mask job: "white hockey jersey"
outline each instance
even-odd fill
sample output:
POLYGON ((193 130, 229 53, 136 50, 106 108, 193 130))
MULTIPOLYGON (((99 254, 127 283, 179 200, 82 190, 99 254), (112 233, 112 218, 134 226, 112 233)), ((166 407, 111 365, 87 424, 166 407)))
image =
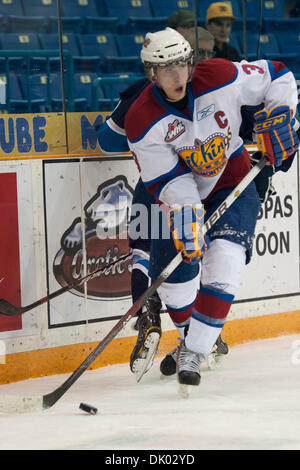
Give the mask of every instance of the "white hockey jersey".
POLYGON ((128 111, 125 121, 125 129, 130 149, 135 157, 143 181, 147 188, 160 202, 170 206, 176 204, 198 204, 218 189, 236 186, 250 169, 250 158, 238 133, 241 123, 241 105, 257 105, 264 102, 266 108, 270 109, 280 104, 288 104, 295 114, 297 103, 297 86, 293 75, 282 63, 263 60, 248 62, 233 63, 223 59, 213 59, 197 64, 192 80, 187 86, 188 104, 186 111, 180 111, 163 99, 156 85, 148 85, 128 111))

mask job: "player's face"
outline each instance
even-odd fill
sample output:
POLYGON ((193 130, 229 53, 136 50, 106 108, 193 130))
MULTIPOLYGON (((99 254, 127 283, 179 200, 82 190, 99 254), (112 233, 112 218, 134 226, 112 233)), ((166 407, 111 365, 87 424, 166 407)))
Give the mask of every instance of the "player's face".
POLYGON ((214 36, 217 43, 223 43, 228 41, 231 31, 232 25, 232 21, 229 19, 215 19, 206 25, 206 27, 210 33, 214 36))
POLYGON ((199 40, 198 43, 198 58, 199 62, 210 59, 213 57, 214 57, 214 41, 206 40, 199 40))
POLYGON ((163 90, 170 101, 178 101, 184 97, 186 92, 186 88, 189 75, 189 65, 185 63, 178 64, 170 65, 163 67, 157 67, 156 76, 156 85, 163 89, 163 90))

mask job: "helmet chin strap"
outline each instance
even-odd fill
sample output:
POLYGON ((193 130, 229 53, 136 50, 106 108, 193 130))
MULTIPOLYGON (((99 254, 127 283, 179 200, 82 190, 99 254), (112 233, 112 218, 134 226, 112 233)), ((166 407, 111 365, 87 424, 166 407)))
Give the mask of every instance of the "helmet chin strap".
POLYGON ((190 82, 192 79, 194 72, 196 64, 193 60, 189 66, 189 73, 187 82, 190 82))

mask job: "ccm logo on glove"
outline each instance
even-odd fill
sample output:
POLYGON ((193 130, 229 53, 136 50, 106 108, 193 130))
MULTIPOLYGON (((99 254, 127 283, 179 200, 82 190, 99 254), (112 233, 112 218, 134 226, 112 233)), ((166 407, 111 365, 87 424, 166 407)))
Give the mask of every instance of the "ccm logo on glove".
POLYGON ((296 133, 293 127, 292 112, 288 105, 279 105, 269 110, 264 109, 254 114, 255 124, 254 129, 257 134, 257 144, 259 151, 268 158, 270 164, 277 167, 281 165, 283 160, 294 154, 298 147, 299 141, 296 133))
POLYGON ((282 114, 278 116, 274 116, 273 118, 266 119, 266 120, 262 122, 258 122, 255 126, 255 130, 257 133, 261 132, 265 132, 289 122, 289 118, 287 114, 282 114))

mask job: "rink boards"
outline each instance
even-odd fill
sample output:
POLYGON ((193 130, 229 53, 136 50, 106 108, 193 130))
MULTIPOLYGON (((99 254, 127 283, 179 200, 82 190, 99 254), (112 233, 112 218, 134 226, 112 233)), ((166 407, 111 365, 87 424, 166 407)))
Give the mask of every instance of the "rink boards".
MULTIPOLYGON (((0 211, 1 221, 0 244, 0 296, 17 306, 25 306, 90 272, 113 261, 129 251, 127 235, 116 227, 114 238, 103 240, 97 236, 98 222, 108 214, 99 213, 98 207, 104 202, 113 205, 121 199, 123 204, 119 207, 121 216, 130 205, 135 185, 139 177, 138 171, 131 155, 101 156, 97 142, 95 127, 103 122, 106 114, 88 113, 71 113, 66 122, 63 115, 54 113, 45 115, 2 116, 0 120, 0 211), (65 129, 68 125, 67 142, 65 129)), ((116 322, 131 307, 130 286, 131 262, 118 262, 103 275, 48 302, 18 317, 0 317, 0 384, 40 376, 73 371, 93 348, 112 328, 116 322)), ((261 338, 300 332, 299 207, 299 161, 297 157, 287 175, 279 173, 272 178, 276 193, 262 205, 257 225, 253 257, 224 329, 224 336, 230 345, 261 338)), ((106 349, 95 362, 93 367, 128 361, 136 337, 131 322, 106 349)), ((166 313, 162 313, 163 333, 159 352, 163 354, 175 346, 177 335, 166 313)), ((116 223, 111 220, 111 231, 116 223)))

